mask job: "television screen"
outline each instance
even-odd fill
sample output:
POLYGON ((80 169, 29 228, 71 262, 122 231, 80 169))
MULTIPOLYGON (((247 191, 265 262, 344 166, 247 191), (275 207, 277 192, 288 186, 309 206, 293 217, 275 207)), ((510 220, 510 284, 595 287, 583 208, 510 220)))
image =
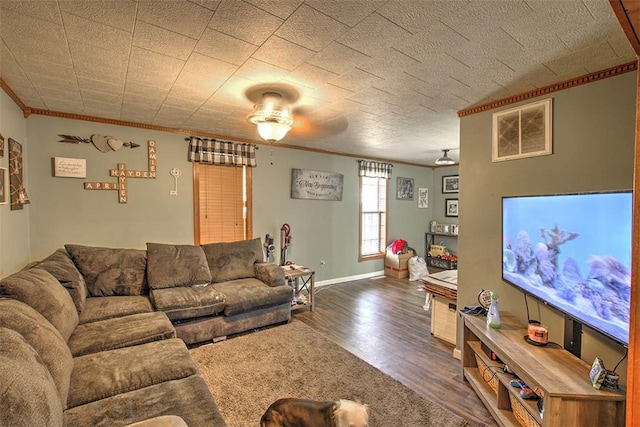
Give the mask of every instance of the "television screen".
POLYGON ((596 193, 511 197, 503 197, 502 204, 503 257, 502 264, 502 277, 506 281, 584 324, 623 344, 628 344, 630 300, 630 277, 632 232, 632 192, 627 192, 596 193))

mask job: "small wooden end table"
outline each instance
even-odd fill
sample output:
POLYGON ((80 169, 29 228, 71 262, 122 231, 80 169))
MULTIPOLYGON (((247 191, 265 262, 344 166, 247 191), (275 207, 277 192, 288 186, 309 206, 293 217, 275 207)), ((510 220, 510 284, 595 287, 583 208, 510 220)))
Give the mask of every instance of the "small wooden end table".
POLYGON ((285 279, 289 285, 294 289, 294 301, 292 304, 292 312, 308 309, 313 312, 314 304, 315 271, 303 266, 292 264, 290 265, 280 266, 283 268, 285 275, 285 279), (301 291, 305 291, 307 295, 307 299, 306 303, 297 303, 295 298, 299 296, 301 291))

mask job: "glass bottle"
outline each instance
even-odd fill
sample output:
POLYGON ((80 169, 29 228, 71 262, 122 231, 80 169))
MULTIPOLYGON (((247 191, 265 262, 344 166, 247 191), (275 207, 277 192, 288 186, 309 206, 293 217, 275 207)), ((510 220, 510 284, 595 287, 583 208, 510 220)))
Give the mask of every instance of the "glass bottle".
POLYGON ((499 311, 498 306, 498 296, 497 292, 491 291, 491 302, 488 310, 487 317, 487 325, 492 328, 500 328, 501 324, 499 311))

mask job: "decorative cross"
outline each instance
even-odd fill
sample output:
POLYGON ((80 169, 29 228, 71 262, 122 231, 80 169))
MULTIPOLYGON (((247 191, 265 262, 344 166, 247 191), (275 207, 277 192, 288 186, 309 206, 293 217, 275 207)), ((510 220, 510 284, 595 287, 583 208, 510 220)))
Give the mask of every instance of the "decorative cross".
POLYGON ((127 204, 128 198, 128 178, 138 178, 155 179, 157 169, 156 146, 154 141, 148 140, 148 171, 143 171, 127 170, 125 163, 117 163, 117 169, 110 169, 108 174, 112 177, 117 177, 117 182, 84 182, 84 190, 114 190, 118 191, 118 202, 127 204))

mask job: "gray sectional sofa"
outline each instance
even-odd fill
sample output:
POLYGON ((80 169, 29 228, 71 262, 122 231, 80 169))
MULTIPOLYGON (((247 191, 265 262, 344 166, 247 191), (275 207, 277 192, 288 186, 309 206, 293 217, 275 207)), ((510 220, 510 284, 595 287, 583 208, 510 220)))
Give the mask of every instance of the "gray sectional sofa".
POLYGON ((259 239, 248 241, 200 246, 149 243, 146 250, 103 248, 68 244, 43 260, 0 280, 0 393, 0 426, 225 426, 224 421, 185 344, 209 340, 289 319, 292 290, 285 284, 282 269, 262 263, 262 246, 259 239))

